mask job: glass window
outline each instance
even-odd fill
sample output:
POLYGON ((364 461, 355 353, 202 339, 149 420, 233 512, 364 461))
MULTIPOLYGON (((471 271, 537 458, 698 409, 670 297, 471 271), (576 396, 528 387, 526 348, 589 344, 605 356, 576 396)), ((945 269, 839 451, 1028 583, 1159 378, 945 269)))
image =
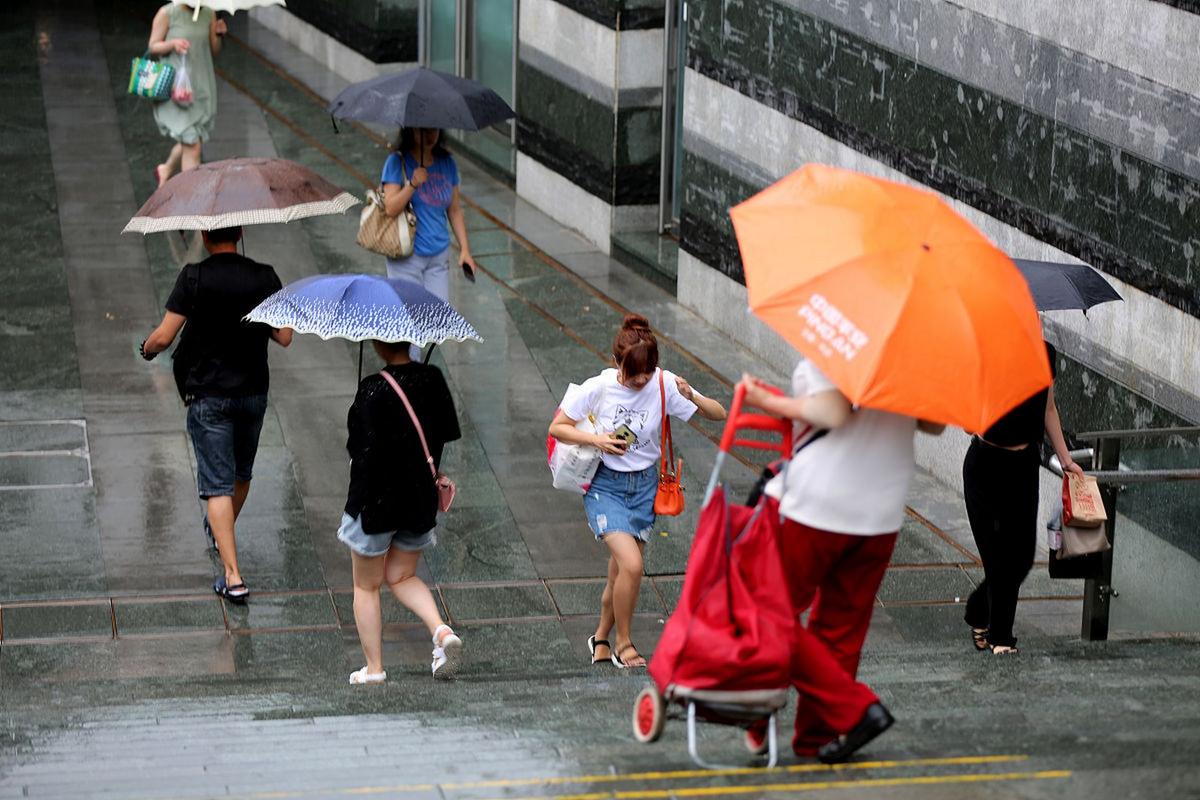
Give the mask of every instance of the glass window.
POLYGON ((428 66, 433 69, 452 74, 456 73, 456 14, 457 0, 428 0, 429 26, 429 36, 427 54, 428 66))
POLYGON ((471 77, 481 82, 496 92, 511 106, 513 102, 513 63, 514 43, 513 38, 514 0, 485 0, 473 3, 473 14, 471 40, 471 77))

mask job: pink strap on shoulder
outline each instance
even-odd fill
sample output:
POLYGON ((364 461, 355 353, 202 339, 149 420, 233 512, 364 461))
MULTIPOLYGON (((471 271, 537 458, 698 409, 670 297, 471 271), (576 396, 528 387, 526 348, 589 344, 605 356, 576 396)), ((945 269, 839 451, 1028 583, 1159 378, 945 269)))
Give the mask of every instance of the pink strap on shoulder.
POLYGON ((416 429, 435 482, 438 479, 437 470, 426 441, 421 424, 408 399, 396 380, 385 370, 380 370, 379 373, 391 386, 403 403, 416 429))

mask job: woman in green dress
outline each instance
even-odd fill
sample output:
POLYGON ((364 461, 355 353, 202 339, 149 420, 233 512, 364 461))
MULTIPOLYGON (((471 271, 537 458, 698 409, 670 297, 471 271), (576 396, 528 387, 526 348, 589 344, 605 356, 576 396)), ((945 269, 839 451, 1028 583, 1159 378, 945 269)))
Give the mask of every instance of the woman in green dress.
POLYGON ((156 166, 155 176, 160 186, 178 170, 191 170, 200 164, 202 143, 209 138, 215 119, 217 101, 213 57, 221 50, 221 37, 228 31, 225 22, 217 17, 211 8, 200 6, 198 14, 195 8, 181 3, 171 3, 160 8, 154 17, 148 48, 151 54, 158 56, 178 70, 184 63, 192 86, 192 102, 184 106, 172 99, 155 104, 154 115, 161 133, 174 139, 175 143, 166 161, 156 166))

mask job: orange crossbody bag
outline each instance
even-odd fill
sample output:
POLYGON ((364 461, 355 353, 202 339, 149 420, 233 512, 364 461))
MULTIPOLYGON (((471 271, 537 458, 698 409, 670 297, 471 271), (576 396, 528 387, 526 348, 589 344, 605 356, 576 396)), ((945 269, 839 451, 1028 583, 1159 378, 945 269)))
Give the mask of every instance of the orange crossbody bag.
POLYGON ((662 409, 662 436, 659 481, 654 503, 654 511, 656 515, 671 516, 679 515, 684 511, 685 501, 681 481, 682 459, 676 460, 674 456, 670 422, 666 407, 663 372, 660 368, 658 376, 662 409))

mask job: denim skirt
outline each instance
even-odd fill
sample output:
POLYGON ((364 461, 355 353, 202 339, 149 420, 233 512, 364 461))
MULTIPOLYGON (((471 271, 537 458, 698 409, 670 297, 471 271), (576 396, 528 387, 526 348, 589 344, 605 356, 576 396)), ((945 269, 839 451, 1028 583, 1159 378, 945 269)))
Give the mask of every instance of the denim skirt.
POLYGON ((636 472, 621 472, 613 470, 601 464, 584 498, 584 506, 590 528, 598 541, 610 533, 623 533, 643 542, 647 542, 655 522, 654 505, 658 482, 658 470, 656 465, 636 472))

